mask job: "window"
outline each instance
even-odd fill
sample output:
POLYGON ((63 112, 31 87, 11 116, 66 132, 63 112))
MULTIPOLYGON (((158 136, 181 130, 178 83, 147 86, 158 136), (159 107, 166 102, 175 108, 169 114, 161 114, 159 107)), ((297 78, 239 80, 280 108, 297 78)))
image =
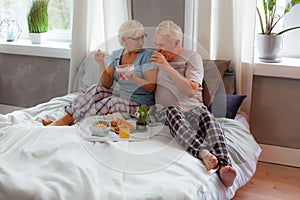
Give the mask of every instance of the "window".
MULTIPOLYGON (((63 41, 67 42, 71 41, 73 4, 73 0, 49 0, 48 11, 48 22, 49 20, 48 29, 48 40, 57 41, 63 41)), ((11 18, 15 19, 20 26, 22 30, 22 34, 21 34, 20 38, 25 39, 29 39, 28 33, 27 18, 27 14, 29 11, 30 6, 33 0, 0 0, 0 20, 7 18, 11 18)))
MULTIPOLYGON (((295 29, 297 30, 290 31, 285 33, 283 37, 282 56, 291 57, 295 57, 300 58, 300 29, 295 29)), ((284 21, 283 26, 285 29, 287 28, 296 26, 300 26, 300 6, 299 4, 292 8, 292 9, 285 17, 284 21)))
MULTIPOLYGON (((290 31, 283 34, 283 42, 281 50, 280 55, 286 57, 291 57, 300 58, 300 29, 295 29, 297 30, 290 31)), ((285 15, 284 18, 279 21, 275 28, 273 32, 278 32, 289 27, 298 26, 300 26, 300 5, 298 4, 292 8, 290 12, 285 15)), ((286 3, 290 1, 291 0, 277 0, 277 13, 283 14, 286 3)), ((257 16, 256 28, 256 32, 259 33, 261 29, 260 30, 259 20, 257 16)), ((262 11, 263 10, 262 5, 262 0, 258 0, 257 3, 258 8, 262 11)))

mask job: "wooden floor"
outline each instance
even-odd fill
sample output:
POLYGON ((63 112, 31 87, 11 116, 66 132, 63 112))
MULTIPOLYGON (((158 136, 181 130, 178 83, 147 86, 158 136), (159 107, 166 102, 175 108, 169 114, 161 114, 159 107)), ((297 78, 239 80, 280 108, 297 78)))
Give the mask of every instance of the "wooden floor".
POLYGON ((257 170, 254 176, 245 186, 238 190, 233 200, 300 200, 300 168, 293 167, 289 167, 280 165, 258 162, 257 170))

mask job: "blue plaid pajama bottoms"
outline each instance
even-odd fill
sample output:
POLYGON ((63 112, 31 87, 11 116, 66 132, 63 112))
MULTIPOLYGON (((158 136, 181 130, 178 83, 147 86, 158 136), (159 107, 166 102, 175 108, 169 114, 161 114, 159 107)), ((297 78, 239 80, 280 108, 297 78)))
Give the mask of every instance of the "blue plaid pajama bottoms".
MULTIPOLYGON (((199 159, 201 159, 200 152, 202 149, 206 149, 217 157, 219 164, 224 166, 231 165, 230 159, 228 156, 228 152, 226 148, 225 136, 221 127, 212 114, 205 108, 196 107, 188 112, 183 113, 178 107, 174 106, 170 106, 165 110, 166 114, 166 121, 170 128, 170 132, 175 138, 190 154, 199 159)), ((160 112, 160 116, 162 115, 160 112)))
POLYGON ((116 112, 130 112, 135 113, 140 104, 130 101, 121 98, 113 95, 113 90, 110 88, 106 88, 99 84, 94 84, 83 93, 78 96, 71 102, 65 107, 65 111, 69 113, 73 118, 75 123, 87 117, 91 116, 100 115, 104 115, 116 112))

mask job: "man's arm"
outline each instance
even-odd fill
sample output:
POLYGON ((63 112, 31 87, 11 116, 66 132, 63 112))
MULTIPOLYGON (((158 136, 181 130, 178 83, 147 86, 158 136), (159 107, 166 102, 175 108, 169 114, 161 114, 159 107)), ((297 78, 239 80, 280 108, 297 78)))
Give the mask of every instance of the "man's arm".
POLYGON ((165 71, 166 71, 170 78, 173 82, 179 91, 190 98, 194 96, 199 89, 199 83, 193 81, 179 74, 169 63, 168 66, 163 67, 165 71))
POLYGON ((152 64, 155 64, 159 66, 161 68, 159 69, 165 70, 168 75, 175 85, 180 92, 189 97, 193 97, 199 89, 200 85, 200 84, 189 79, 185 77, 180 74, 170 65, 166 59, 161 53, 157 52, 153 52, 152 56, 150 60, 152 64))

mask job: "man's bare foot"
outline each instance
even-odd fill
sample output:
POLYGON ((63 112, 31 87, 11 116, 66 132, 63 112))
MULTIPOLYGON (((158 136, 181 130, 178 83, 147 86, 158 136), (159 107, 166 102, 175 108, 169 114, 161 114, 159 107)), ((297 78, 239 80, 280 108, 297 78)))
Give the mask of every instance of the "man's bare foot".
POLYGON ((223 184, 227 187, 229 187, 233 185, 236 175, 237 175, 236 171, 233 167, 229 166, 221 166, 219 170, 219 176, 223 184))
POLYGON ((216 168, 218 164, 218 161, 215 155, 211 154, 208 150, 204 149, 203 149, 200 154, 200 155, 202 159, 202 161, 205 166, 207 170, 211 170, 216 168))
POLYGON ((66 113, 63 117, 59 119, 54 121, 48 120, 42 120, 43 125, 46 126, 66 126, 71 124, 74 120, 72 116, 68 113, 66 113))

